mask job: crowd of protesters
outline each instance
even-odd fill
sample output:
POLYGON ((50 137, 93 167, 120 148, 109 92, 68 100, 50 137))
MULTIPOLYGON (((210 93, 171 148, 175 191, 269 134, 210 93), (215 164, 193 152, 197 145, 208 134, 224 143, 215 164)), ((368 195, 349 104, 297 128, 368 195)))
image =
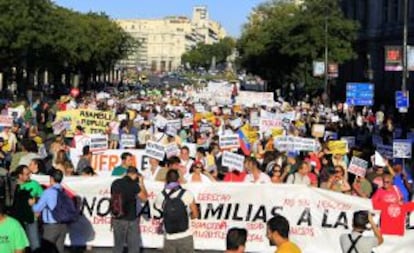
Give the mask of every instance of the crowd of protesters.
MULTIPOLYGON (((152 91, 148 90, 139 94, 115 95, 90 92, 78 97, 65 96, 51 103, 38 99, 31 104, 25 102, 11 102, 2 106, 0 115, 13 117, 13 125, 2 125, 0 135, 0 196, 10 215, 23 225, 33 251, 40 247, 40 234, 36 232, 38 216, 42 211, 40 201, 47 194, 38 183, 30 179, 30 174, 53 174, 52 178, 57 184, 61 179, 55 170, 61 171, 62 176, 99 176, 101 169, 92 167, 92 153, 88 145, 81 147, 82 153, 75 165, 69 154, 77 145, 73 138, 67 135, 67 130, 72 130, 75 136, 88 134, 83 126, 56 132, 52 126, 58 112, 77 109, 112 111, 115 116, 102 133, 108 135, 108 149, 123 149, 122 163, 111 170, 113 176, 125 176, 132 165, 132 155, 119 142, 124 134, 135 136, 136 148, 143 149, 150 140, 164 145, 175 143, 179 148, 179 154, 165 159, 149 158, 149 169, 137 168, 144 180, 165 182, 168 170, 174 169, 179 171, 179 183, 194 182, 204 183, 221 182, 246 182, 264 184, 301 184, 365 198, 382 199, 397 203, 411 202, 413 189, 412 181, 413 173, 410 160, 393 159, 385 154, 374 155, 378 145, 386 146, 392 145, 394 139, 408 139, 409 133, 406 126, 396 124, 392 115, 384 107, 376 111, 366 107, 355 107, 339 102, 328 106, 316 98, 291 104, 278 97, 273 104, 265 105, 258 102, 248 106, 234 103, 238 92, 231 92, 231 102, 227 104, 215 103, 213 98, 209 100, 197 98, 197 94, 203 92, 190 87, 152 91), (245 156, 243 170, 222 166, 223 151, 219 142, 219 136, 241 133, 246 137, 244 141, 248 148, 238 148, 225 150, 245 156), (305 151, 281 150, 275 141, 279 136, 298 136, 316 140, 317 148, 305 151), (264 115, 290 114, 294 117, 281 119, 283 125, 261 132, 256 120, 264 115), (365 176, 352 174, 347 171, 353 156, 359 157, 369 163, 365 176), (344 137, 354 137, 355 143, 348 142, 346 151, 330 150, 329 142, 344 137), (191 118, 191 123, 171 131, 163 120, 173 120, 191 118), (316 137, 312 130, 315 124, 324 125, 324 134, 316 137), (187 144, 197 144, 193 155, 187 144), (239 119, 240 124, 234 124, 239 119)), ((53 228, 52 234, 66 234, 65 228, 53 228)), ((43 212, 43 223, 54 223, 43 212)), ((63 246, 62 237, 52 239, 63 246)))

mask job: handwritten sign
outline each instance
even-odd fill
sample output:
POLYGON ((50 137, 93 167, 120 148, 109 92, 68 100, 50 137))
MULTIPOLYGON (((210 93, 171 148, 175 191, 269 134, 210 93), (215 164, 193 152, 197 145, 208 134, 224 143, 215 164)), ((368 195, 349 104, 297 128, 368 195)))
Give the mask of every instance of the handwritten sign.
POLYGON ((364 177, 365 177, 367 166, 368 168, 368 162, 364 160, 357 157, 352 157, 350 164, 347 171, 357 176, 364 177))
POLYGON ((277 119, 270 119, 260 118, 260 125, 259 123, 260 132, 266 132, 269 130, 271 130, 277 128, 282 128, 283 124, 283 123, 281 120, 277 119))
POLYGON ((180 150, 177 144, 175 143, 171 143, 165 146, 165 151, 167 158, 169 158, 173 156, 178 156, 180 154, 180 150))
POLYGON ((1 115, 0 118, 0 126, 3 127, 11 127, 13 124, 13 117, 5 115, 1 115))

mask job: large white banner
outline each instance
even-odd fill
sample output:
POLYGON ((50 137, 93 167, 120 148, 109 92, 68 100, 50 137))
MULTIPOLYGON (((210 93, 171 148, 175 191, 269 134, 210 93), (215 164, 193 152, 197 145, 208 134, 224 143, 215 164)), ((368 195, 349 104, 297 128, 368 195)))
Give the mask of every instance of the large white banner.
POLYGON ((274 103, 274 96, 273 92, 264 92, 244 91, 240 91, 237 97, 236 98, 236 104, 241 105, 249 106, 258 105, 270 105, 274 103))
MULTIPOLYGON (((324 253, 341 252, 339 244, 339 238, 341 234, 350 232, 352 228, 352 216, 354 211, 371 209, 370 200, 355 197, 306 186, 294 185, 287 185, 227 183, 199 184, 187 184, 183 187, 188 189, 194 194, 196 203, 200 204, 200 218, 192 221, 192 225, 195 241, 195 248, 203 250, 225 250, 225 243, 226 231, 233 226, 243 227, 248 230, 247 252, 274 252, 274 248, 269 247, 266 231, 265 222, 275 214, 280 214, 286 217, 290 222, 291 229, 290 238, 299 245, 303 253, 324 253)), ((95 239, 89 243, 94 246, 113 246, 112 233, 110 226, 109 194, 111 182, 115 177, 102 177, 93 178, 75 177, 68 177, 64 179, 64 186, 82 199, 82 212, 90 223, 79 226, 80 231, 70 231, 79 235, 84 234, 84 229, 92 227, 95 233, 95 239)), ((145 182, 149 195, 149 201, 145 205, 141 213, 141 233, 144 246, 151 248, 161 248, 163 243, 163 235, 160 228, 160 222, 161 212, 152 208, 154 200, 163 188, 163 183, 145 182)), ((414 214, 407 222, 407 229, 404 237, 392 236, 386 236, 384 244, 374 252, 379 253, 409 253, 414 243, 414 214)), ((33 177, 43 183, 49 183, 48 177, 33 177)))

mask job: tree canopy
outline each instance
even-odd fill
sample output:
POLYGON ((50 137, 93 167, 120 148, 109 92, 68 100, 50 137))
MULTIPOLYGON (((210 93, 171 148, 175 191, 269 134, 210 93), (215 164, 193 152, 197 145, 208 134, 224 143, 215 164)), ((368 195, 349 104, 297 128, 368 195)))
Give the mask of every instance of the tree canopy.
POLYGON ((327 45, 329 49, 328 59, 330 63, 342 63, 355 57, 352 43, 357 37, 358 23, 345 18, 340 8, 338 0, 306 0, 302 5, 296 5, 288 1, 272 0, 257 6, 251 14, 248 21, 244 26, 241 37, 238 42, 241 65, 252 73, 257 74, 270 81, 272 88, 280 87, 290 82, 303 83, 309 88, 317 88, 322 86, 322 81, 312 77, 312 61, 324 59, 325 46, 325 36, 327 36, 327 45), (327 28, 327 34, 325 30, 325 24, 327 28))
POLYGON ((33 76, 34 71, 41 71, 46 69, 58 79, 63 72, 80 73, 86 81, 93 74, 100 73, 110 70, 117 61, 123 58, 130 48, 137 43, 104 13, 90 13, 84 14, 58 6, 49 0, 0 0, 0 71, 6 73, 6 80, 11 78, 12 69, 16 67, 19 88, 23 89, 31 84, 32 78, 21 79, 23 70, 27 71, 27 76, 33 76))
POLYGON ((227 57, 231 55, 236 45, 236 43, 233 39, 229 37, 225 37, 218 42, 210 45, 202 43, 200 43, 194 48, 187 52, 182 55, 182 63, 189 63, 192 68, 199 68, 197 67, 209 68, 212 60, 212 57, 216 57, 216 63, 218 64, 226 62, 227 57))

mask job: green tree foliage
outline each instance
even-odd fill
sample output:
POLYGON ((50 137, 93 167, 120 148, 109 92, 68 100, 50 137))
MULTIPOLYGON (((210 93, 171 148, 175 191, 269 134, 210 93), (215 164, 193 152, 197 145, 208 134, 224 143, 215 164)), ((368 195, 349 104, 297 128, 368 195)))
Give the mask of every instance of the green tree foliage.
POLYGON ((182 55, 182 62, 189 63, 191 67, 195 68, 200 67, 209 68, 213 57, 216 57, 216 64, 224 63, 229 55, 231 55, 237 43, 230 37, 226 37, 216 43, 209 45, 202 43, 198 44, 195 48, 189 51, 182 55))
POLYGON ((263 3, 256 7, 250 16, 248 23, 244 26, 242 34, 237 46, 240 53, 240 64, 250 72, 260 75, 271 82, 272 87, 280 87, 288 82, 305 83, 308 88, 322 85, 322 81, 312 77, 312 61, 324 59, 325 39, 325 24, 328 24, 327 43, 329 50, 329 62, 342 63, 355 57, 351 43, 356 39, 358 26, 356 22, 346 19, 341 11, 338 0, 307 0, 301 5, 296 5, 286 1, 274 0, 263 3))
POLYGON ((91 13, 83 14, 55 5, 51 0, 0 0, 0 71, 5 73, 8 80, 16 78, 21 91, 32 84, 34 71, 42 71, 46 69, 55 77, 55 83, 59 82, 61 73, 79 73, 86 81, 91 75, 110 70, 114 65, 116 61, 123 58, 131 47, 136 46, 136 42, 113 21, 103 13, 91 13), (11 76, 11 68, 16 68, 17 72, 16 77, 11 76), (23 70, 27 71, 27 80, 22 79, 23 70))

